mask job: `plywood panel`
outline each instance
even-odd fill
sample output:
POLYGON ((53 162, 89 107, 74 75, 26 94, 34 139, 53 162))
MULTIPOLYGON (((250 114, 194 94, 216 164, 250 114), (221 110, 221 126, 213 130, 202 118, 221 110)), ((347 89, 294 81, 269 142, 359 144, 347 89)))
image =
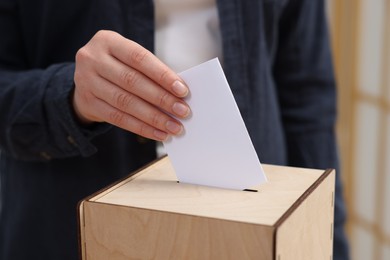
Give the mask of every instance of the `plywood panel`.
POLYGON ((279 219, 293 204, 321 175, 325 171, 319 170, 264 165, 264 170, 269 181, 257 187, 252 187, 260 192, 252 192, 240 191, 177 183, 174 171, 167 156, 152 166, 148 168, 130 182, 126 182, 116 188, 115 192, 111 192, 99 197, 97 202, 166 211, 215 218, 259 224, 274 225, 279 219))
MULTIPOLYGON (((130 177, 113 185, 80 203, 82 259, 275 259, 275 235, 282 226, 289 233, 299 234, 303 229, 309 242, 320 241, 321 247, 315 242, 311 248, 310 256, 318 256, 312 251, 327 250, 327 254, 331 256, 331 249, 325 241, 331 240, 330 219, 327 228, 327 235, 317 226, 327 217, 332 218, 334 214, 322 213, 322 207, 330 209, 332 196, 330 190, 334 189, 334 171, 263 165, 270 182, 257 186, 258 192, 240 191, 177 183, 169 159, 166 157, 154 163, 130 177), (302 228, 297 219, 304 219, 309 227, 302 228), (316 239, 319 234, 322 239, 316 239)), ((278 237, 282 242, 286 232, 282 231, 278 237)), ((306 240, 298 246, 306 247, 306 240)), ((280 256, 286 255, 282 251, 278 250, 280 256)), ((282 244, 283 247, 289 248, 290 244, 282 244)))
POLYGON ((85 207, 86 256, 86 260, 129 259, 232 259, 273 259, 273 227, 226 221, 217 219, 202 218, 186 215, 110 205, 100 203, 86 202, 85 207))
POLYGON ((303 260, 311 260, 332 259, 333 233, 334 194, 335 175, 333 171, 327 178, 322 181, 321 185, 312 191, 288 217, 277 227, 276 240, 276 259, 281 260, 289 259, 294 260, 298 259, 303 260))

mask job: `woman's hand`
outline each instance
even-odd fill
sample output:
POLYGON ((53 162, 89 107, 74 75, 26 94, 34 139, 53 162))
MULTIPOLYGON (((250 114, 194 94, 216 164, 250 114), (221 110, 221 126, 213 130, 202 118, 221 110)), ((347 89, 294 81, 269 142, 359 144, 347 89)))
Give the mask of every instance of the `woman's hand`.
POLYGON ((170 115, 185 119, 190 113, 190 108, 182 99, 189 91, 187 87, 177 74, 170 69, 150 52, 138 44, 121 36, 117 33, 110 31, 99 31, 88 43, 76 53, 76 66, 74 78, 75 88, 73 99, 73 104, 76 114, 83 123, 106 122, 145 137, 160 141, 164 140, 170 135, 179 135, 183 130, 182 124, 170 115))

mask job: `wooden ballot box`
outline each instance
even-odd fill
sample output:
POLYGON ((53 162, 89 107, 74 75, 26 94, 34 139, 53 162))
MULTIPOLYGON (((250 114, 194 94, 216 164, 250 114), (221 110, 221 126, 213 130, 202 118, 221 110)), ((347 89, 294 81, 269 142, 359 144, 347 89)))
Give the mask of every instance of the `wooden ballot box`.
POLYGON ((81 258, 85 260, 108 259, 254 259, 298 260, 307 259, 313 260, 332 259, 334 195, 335 170, 318 170, 267 165, 262 165, 269 181, 256 187, 248 187, 254 191, 241 191, 178 183, 168 156, 164 157, 139 171, 135 174, 101 191, 82 201, 79 206, 80 228, 80 244, 81 258))

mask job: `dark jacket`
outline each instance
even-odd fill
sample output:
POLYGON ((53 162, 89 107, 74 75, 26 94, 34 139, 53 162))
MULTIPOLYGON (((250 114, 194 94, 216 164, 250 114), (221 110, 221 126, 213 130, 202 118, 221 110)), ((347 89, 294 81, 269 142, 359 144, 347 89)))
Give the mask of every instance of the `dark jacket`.
MULTIPOLYGON (((75 259, 77 255, 76 205, 79 200, 147 163, 155 157, 155 146, 153 142, 105 124, 96 124, 88 128, 78 125, 69 100, 73 89, 74 58, 76 51, 85 44, 98 30, 105 29, 113 30, 151 50, 154 42, 153 2, 145 0, 67 0, 0 0, 0 174, 1 178, 0 259, 6 260, 21 259, 75 259)), ((336 112, 335 86, 331 60, 323 0, 220 0, 218 4, 223 44, 223 67, 260 159, 264 163, 278 164, 316 168, 338 168, 334 129, 336 112)), ((338 178, 336 197, 335 240, 337 259, 347 259, 347 249, 342 228, 345 216, 340 183, 338 178)))

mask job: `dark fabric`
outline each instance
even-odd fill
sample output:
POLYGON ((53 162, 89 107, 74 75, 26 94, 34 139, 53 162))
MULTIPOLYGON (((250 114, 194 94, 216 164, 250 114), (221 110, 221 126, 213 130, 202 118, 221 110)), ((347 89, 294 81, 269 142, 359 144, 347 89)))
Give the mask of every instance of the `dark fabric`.
MULTIPOLYGON (((1 185, 0 240, 0 259, 77 259, 77 245, 76 205, 79 200, 145 164, 155 158, 155 143, 105 124, 97 124, 87 128, 80 126, 75 119, 69 100, 73 89, 74 55, 99 29, 113 30, 153 51, 153 4, 151 0, 87 0, 83 1, 37 0, 0 0, 0 181, 1 185)), ((219 0, 218 4, 223 44, 223 67, 260 159, 264 163, 316 168, 338 168, 338 163, 334 131, 336 112, 335 86, 326 26, 323 0, 219 0)), ((348 248, 343 230, 345 215, 340 179, 337 177, 334 259, 348 259, 348 248)))

